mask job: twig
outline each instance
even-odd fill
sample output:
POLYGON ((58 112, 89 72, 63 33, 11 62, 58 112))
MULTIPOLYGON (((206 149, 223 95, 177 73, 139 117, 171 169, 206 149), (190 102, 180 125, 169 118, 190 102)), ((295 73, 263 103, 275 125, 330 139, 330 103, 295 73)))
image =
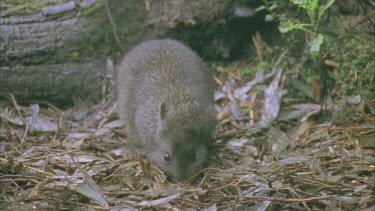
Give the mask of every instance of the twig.
POLYGON ((323 196, 307 198, 294 199, 280 198, 265 197, 255 196, 244 196, 243 198, 255 200, 271 201, 276 202, 293 203, 307 202, 311 201, 315 201, 320 200, 327 199, 335 197, 337 197, 336 195, 332 195, 330 196, 323 196))
POLYGON ((225 132, 221 134, 216 137, 215 136, 215 140, 217 140, 225 138, 230 138, 235 136, 241 134, 245 133, 248 129, 249 128, 246 128, 238 130, 233 130, 225 132))
POLYGON ((108 5, 107 0, 104 1, 104 2, 106 13, 110 23, 113 34, 116 42, 121 52, 124 53, 124 50, 121 44, 121 42, 118 36, 117 29, 116 31, 116 26, 113 20, 111 13, 110 13, 108 5))
MULTIPOLYGON (((52 176, 56 176, 54 174, 47 172, 42 171, 33 167, 26 165, 21 162, 16 162, 15 160, 14 164, 18 166, 18 165, 22 164, 24 167, 35 171, 40 173, 52 176)), ((0 163, 8 163, 9 161, 9 160, 2 158, 0 158, 0 163)))
POLYGON ((56 156, 68 154, 73 152, 77 152, 80 150, 70 150, 72 151, 63 152, 50 155, 43 156, 30 158, 28 159, 22 160, 22 162, 33 160, 36 160, 46 158, 53 156, 56 156))

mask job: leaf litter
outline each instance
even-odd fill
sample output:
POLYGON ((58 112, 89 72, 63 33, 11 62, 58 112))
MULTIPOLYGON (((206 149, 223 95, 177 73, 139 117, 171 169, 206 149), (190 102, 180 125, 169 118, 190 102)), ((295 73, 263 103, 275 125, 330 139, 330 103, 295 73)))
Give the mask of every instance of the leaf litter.
MULTIPOLYGON (((17 210, 21 208, 44 209, 153 210, 201 210, 375 210, 375 164, 374 147, 375 137, 374 114, 365 110, 359 95, 324 106, 287 95, 290 87, 283 87, 282 69, 276 68, 269 73, 258 72, 252 81, 237 71, 242 64, 234 63, 227 66, 218 66, 214 77, 217 84, 215 96, 219 124, 213 143, 214 152, 210 159, 210 164, 190 183, 178 183, 167 177, 161 170, 133 154, 127 146, 126 134, 114 112, 116 104, 112 93, 98 105, 88 106, 80 100, 73 109, 62 110, 47 103, 34 103, 28 106, 19 105, 12 94, 9 101, 0 102, 0 183, 1 191, 0 210, 17 210)), ((298 87, 304 87, 306 97, 311 97, 311 92, 299 81, 298 87)), ((375 101, 366 104, 374 109, 375 101)))

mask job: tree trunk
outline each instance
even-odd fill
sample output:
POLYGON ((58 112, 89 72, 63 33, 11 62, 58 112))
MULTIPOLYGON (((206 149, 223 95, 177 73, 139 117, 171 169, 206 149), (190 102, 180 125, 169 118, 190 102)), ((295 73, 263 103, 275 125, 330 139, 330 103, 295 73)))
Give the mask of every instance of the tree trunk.
POLYGON ((181 0, 87 0, 65 2, 67 0, 51 1, 9 1, 0 3, 0 100, 6 98, 10 92, 20 101, 44 100, 57 103, 70 104, 72 96, 85 97, 90 96, 94 99, 100 99, 102 82, 106 74, 106 60, 110 58, 118 61, 129 47, 144 39, 164 36, 179 24, 192 24, 195 20, 206 21, 224 15, 230 6, 231 1, 221 0, 208 1, 204 0, 187 1, 181 0))

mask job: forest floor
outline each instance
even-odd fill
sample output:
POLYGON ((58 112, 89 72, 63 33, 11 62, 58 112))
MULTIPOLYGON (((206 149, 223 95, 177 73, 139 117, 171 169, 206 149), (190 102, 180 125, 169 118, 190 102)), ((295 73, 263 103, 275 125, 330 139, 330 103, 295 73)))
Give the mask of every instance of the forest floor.
POLYGON ((249 82, 240 86, 241 75, 239 70, 250 64, 237 62, 224 66, 218 66, 215 78, 218 85, 216 96, 219 125, 213 144, 214 152, 207 167, 192 183, 177 183, 152 166, 139 162, 138 158, 129 153, 125 131, 114 113, 114 98, 110 97, 97 106, 86 106, 80 100, 72 109, 62 110, 45 102, 37 102, 28 106, 20 106, 12 96, 8 102, 2 102, 0 108, 0 183, 1 191, 0 210, 95 209, 110 209, 116 210, 137 209, 176 210, 190 208, 217 210, 228 209, 243 210, 374 210, 375 206, 374 188, 375 180, 375 117, 366 108, 374 108, 374 101, 364 104, 356 99, 338 101, 334 106, 324 106, 314 103, 307 103, 305 98, 297 99, 288 96, 287 88, 278 87, 282 102, 289 102, 287 106, 281 106, 277 119, 273 119, 266 127, 259 126, 264 119, 263 113, 270 112, 266 92, 260 87, 271 85, 270 78, 276 78, 277 72, 259 83, 256 88, 248 89, 249 82), (233 94, 247 88, 245 103, 238 102, 233 94))

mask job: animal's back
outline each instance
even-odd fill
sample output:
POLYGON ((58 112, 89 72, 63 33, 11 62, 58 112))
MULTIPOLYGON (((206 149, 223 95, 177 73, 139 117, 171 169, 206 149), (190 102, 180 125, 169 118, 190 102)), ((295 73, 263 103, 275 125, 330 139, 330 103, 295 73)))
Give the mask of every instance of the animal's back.
POLYGON ((166 39, 164 40, 154 40, 146 41, 137 46, 126 55, 119 68, 118 77, 119 94, 119 105, 120 115, 129 125, 128 132, 133 126, 136 113, 143 113, 145 122, 141 124, 147 126, 150 130, 155 129, 156 125, 150 124, 158 114, 159 105, 163 102, 168 105, 177 106, 188 101, 196 100, 203 104, 212 104, 213 88, 211 77, 209 73, 199 57, 187 47, 177 41, 166 39))

